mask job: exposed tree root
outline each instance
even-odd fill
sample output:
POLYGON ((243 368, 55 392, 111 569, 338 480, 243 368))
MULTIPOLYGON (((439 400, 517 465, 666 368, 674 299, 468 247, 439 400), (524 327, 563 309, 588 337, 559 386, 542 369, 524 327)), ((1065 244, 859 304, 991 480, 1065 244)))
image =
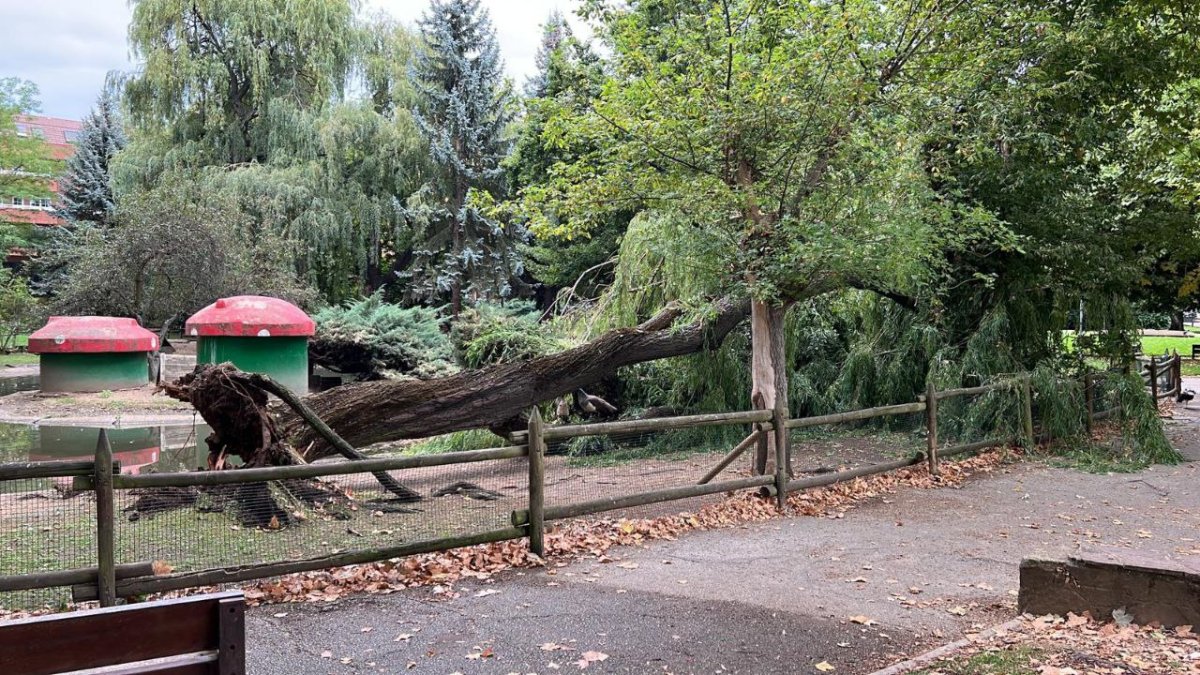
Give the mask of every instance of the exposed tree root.
POLYGON ((179 509, 192 508, 201 513, 225 513, 234 516, 243 527, 280 529, 307 519, 301 509, 312 508, 319 515, 327 515, 339 519, 348 519, 353 500, 336 484, 314 480, 286 480, 263 483, 193 487, 167 487, 135 489, 131 492, 138 499, 124 510, 132 521, 179 509))

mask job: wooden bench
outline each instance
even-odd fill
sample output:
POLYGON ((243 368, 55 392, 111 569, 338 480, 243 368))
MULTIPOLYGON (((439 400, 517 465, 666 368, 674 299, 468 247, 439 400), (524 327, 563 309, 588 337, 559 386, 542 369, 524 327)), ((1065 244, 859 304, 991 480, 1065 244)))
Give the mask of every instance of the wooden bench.
POLYGON ((0 672, 26 675, 51 675, 105 668, 104 673, 157 673, 177 675, 245 675, 245 650, 244 597, 239 591, 64 613, 0 623, 0 672))

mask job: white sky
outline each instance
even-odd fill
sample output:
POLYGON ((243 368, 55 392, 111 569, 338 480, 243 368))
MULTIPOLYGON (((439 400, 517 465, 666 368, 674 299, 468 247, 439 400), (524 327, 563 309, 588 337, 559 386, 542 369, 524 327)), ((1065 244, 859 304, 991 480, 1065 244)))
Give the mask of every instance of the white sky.
MULTIPOLYGON (((91 108, 109 70, 132 70, 126 43, 126 33, 131 11, 128 0, 0 0, 0 77, 16 77, 34 81, 41 89, 42 113, 52 116, 79 119, 91 108)), ((481 0, 488 9, 497 32, 507 71, 519 88, 534 70, 534 57, 541 35, 540 26, 553 8, 557 8, 574 21, 575 0, 481 0)), ((427 0, 365 0, 366 10, 381 10, 412 26, 428 5, 427 0)))

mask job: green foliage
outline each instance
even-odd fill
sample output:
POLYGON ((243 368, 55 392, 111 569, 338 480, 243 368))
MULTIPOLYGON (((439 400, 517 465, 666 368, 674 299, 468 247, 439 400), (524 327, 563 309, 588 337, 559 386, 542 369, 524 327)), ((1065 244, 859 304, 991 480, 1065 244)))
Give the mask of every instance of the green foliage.
POLYGON ((13 275, 10 270, 2 269, 0 273, 0 350, 6 353, 16 347, 17 338, 35 329, 43 318, 38 301, 30 292, 28 281, 24 278, 13 275))
POLYGON ((379 292, 369 297, 340 306, 327 307, 314 314, 317 330, 310 349, 318 362, 335 366, 340 370, 370 374, 374 376, 410 377, 425 379, 451 374, 457 370, 450 344, 442 330, 440 310, 422 307, 404 307, 384 302, 379 292))
POLYGON ((437 454, 493 448, 504 445, 504 440, 487 429, 477 429, 451 433, 426 439, 404 449, 404 454, 420 455, 427 454, 437 454))
POLYGON ((1018 646, 995 651, 983 651, 968 658, 937 662, 933 668, 918 671, 913 675, 1025 675, 1034 672, 1034 666, 1042 660, 1042 650, 1030 647, 1018 646))
POLYGON ((315 300, 312 291, 295 277, 290 242, 265 232, 254 233, 243 215, 203 184, 186 175, 174 174, 161 187, 124 196, 110 228, 80 226, 74 233, 74 245, 57 251, 66 279, 53 302, 56 312, 138 317, 144 324, 156 326, 174 316, 191 314, 219 297, 243 294, 261 294, 284 298, 305 307, 315 300))
POLYGON ((580 154, 554 163, 547 184, 525 187, 523 205, 535 215, 531 226, 537 236, 585 234, 618 212, 647 207, 680 214, 671 221, 688 223, 691 238, 714 242, 714 256, 692 260, 716 270, 723 288, 748 284, 757 297, 780 302, 804 299, 851 285, 914 291, 921 287, 937 241, 930 226, 947 218, 942 205, 934 199, 921 162, 920 127, 943 112, 948 92, 960 90, 989 51, 992 26, 974 20, 986 10, 958 11, 930 2, 911 10, 873 2, 764 4, 747 1, 705 5, 669 1, 618 7, 591 1, 585 11, 612 55, 611 77, 594 104, 578 110, 562 105, 546 125, 541 140, 549 148, 579 148, 580 154), (939 67, 952 58, 960 68, 939 67))
POLYGON ((133 56, 143 65, 126 84, 126 99, 134 122, 141 130, 163 134, 173 159, 204 164, 233 164, 268 160, 276 105, 286 101, 302 109, 318 109, 340 93, 347 78, 354 46, 353 7, 349 0, 313 0, 300 3, 247 0, 200 0, 184 4, 171 0, 135 0, 128 42, 133 56))
POLYGON ((60 163, 53 159, 45 140, 30 132, 22 121, 23 117, 37 112, 40 108, 38 88, 34 83, 16 78, 0 78, 0 197, 47 197, 50 193, 49 179, 60 163))
POLYGON ((526 235, 521 223, 502 225, 491 214, 491 204, 504 192, 502 162, 511 147, 507 128, 513 117, 510 86, 503 77, 498 42, 487 11, 481 8, 478 0, 434 0, 418 24, 426 47, 415 54, 410 77, 423 105, 413 113, 436 170, 430 180, 407 200, 407 216, 413 228, 407 246, 411 257, 401 277, 408 281, 405 291, 410 298, 427 302, 448 299, 456 316, 468 301, 511 297, 519 294, 523 269, 515 251, 526 235))
POLYGON ((480 303, 463 311, 453 325, 451 336, 457 358, 464 367, 473 369, 495 364, 526 360, 562 350, 566 345, 550 333, 548 326, 540 323, 540 314, 531 301, 511 301, 503 304, 480 303))
POLYGON ((1171 445, 1163 431, 1157 408, 1157 402, 1151 401, 1147 395, 1141 378, 1134 373, 1117 380, 1114 384, 1115 395, 1119 400, 1123 413, 1121 420, 1122 442, 1119 457, 1146 465, 1153 464, 1174 464, 1182 461, 1182 457, 1171 445))
POLYGON ((110 90, 101 94, 92 110, 84 120, 73 154, 67 161, 65 172, 60 180, 60 215, 70 223, 85 223, 104 226, 108 223, 115 208, 115 199, 113 193, 111 165, 115 157, 125 146, 127 142, 120 116, 118 102, 110 90))
POLYGON ((297 244, 294 259, 298 273, 321 291, 327 301, 339 302, 386 286, 404 264, 403 248, 410 237, 402 206, 405 199, 428 180, 426 153, 412 114, 417 100, 406 74, 417 43, 408 30, 387 19, 354 20, 354 4, 345 0, 287 3, 205 1, 184 6, 165 0, 138 0, 129 36, 132 49, 146 60, 145 68, 126 82, 124 102, 130 113, 132 144, 119 156, 114 177, 118 194, 152 188, 181 167, 248 219, 252 234, 286 239, 297 244), (347 82, 357 76, 369 99, 346 102, 340 98, 347 82))
MULTIPOLYGON (((556 11, 551 13, 543 27, 543 40, 536 56, 538 70, 527 82, 526 89, 529 97, 524 100, 524 113, 513 150, 505 163, 510 184, 520 190, 536 189, 552 182, 552 170, 555 165, 573 160, 596 148, 585 140, 577 144, 548 143, 545 139, 548 124, 565 111, 583 112, 600 95, 604 79, 603 63, 589 45, 574 36, 565 18, 556 11)), ((600 290, 611 282, 613 260, 628 222, 636 211, 630 209, 601 219, 583 235, 542 234, 522 249, 526 268, 544 287, 544 297, 562 292, 556 303, 563 311, 585 300, 595 298, 600 290)))

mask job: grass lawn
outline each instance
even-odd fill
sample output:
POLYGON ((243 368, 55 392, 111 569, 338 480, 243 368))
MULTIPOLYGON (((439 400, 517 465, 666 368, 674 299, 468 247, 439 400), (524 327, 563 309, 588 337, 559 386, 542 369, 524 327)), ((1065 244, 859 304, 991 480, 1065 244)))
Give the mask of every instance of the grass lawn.
POLYGON ((0 367, 34 364, 38 364, 38 355, 24 352, 16 352, 8 354, 0 354, 0 367))
POLYGON ((1172 350, 1176 351, 1185 358, 1190 358, 1193 344, 1200 344, 1200 333, 1192 337, 1151 337, 1143 336, 1141 340, 1142 352, 1148 356, 1155 355, 1170 354, 1172 350))

